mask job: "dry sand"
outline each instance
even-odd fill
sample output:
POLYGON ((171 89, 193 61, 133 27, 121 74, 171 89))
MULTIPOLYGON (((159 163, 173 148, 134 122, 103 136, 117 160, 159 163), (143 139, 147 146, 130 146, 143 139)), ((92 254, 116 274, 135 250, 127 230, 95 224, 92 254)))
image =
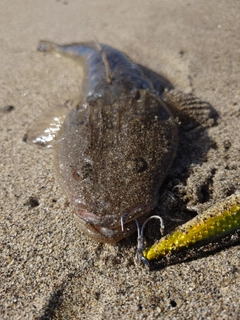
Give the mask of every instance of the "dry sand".
MULTIPOLYGON (((70 61, 38 53, 35 48, 40 39, 66 43, 96 39, 126 52, 129 56, 156 71, 164 73, 177 88, 186 92, 192 92, 212 105, 218 113, 217 122, 206 129, 207 141, 197 137, 189 143, 189 151, 180 149, 172 170, 161 191, 165 195, 171 192, 176 180, 182 191, 174 194, 179 199, 183 197, 185 205, 190 205, 200 212, 229 195, 239 191, 240 161, 240 91, 239 87, 240 77, 240 0, 209 0, 112 1, 108 0, 90 1, 73 0, 59 1, 1 0, 0 14, 0 106, 1 152, 0 156, 1 174, 0 192, 1 222, 0 319, 236 319, 240 317, 239 304, 240 282, 239 246, 233 246, 202 258, 174 265, 151 272, 134 264, 136 234, 116 245, 97 244, 80 232, 73 218, 71 207, 62 191, 55 181, 53 170, 52 151, 25 144, 22 137, 33 120, 47 107, 73 98, 78 92, 82 78, 82 70, 70 61), (187 163, 185 172, 177 169, 182 160, 187 163)), ((188 137, 182 132, 180 147, 186 146, 188 137)))

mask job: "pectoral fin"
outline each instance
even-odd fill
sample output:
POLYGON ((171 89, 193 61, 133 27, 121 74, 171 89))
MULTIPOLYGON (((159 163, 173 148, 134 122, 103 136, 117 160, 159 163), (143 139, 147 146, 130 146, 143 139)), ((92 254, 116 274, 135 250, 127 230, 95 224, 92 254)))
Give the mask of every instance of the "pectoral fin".
POLYGON ((23 139, 25 142, 29 142, 41 145, 47 147, 52 147, 52 143, 58 132, 69 111, 69 107, 65 104, 63 105, 58 105, 49 109, 45 112, 34 122, 26 133, 23 139))
POLYGON ((192 94, 188 94, 178 91, 175 89, 165 93, 163 97, 163 100, 175 116, 179 117, 180 121, 184 124, 188 124, 191 128, 197 125, 201 125, 203 127, 208 127, 212 126, 215 122, 217 117, 217 114, 213 107, 207 102, 200 99, 192 94), (190 119, 190 125, 188 123, 190 119))

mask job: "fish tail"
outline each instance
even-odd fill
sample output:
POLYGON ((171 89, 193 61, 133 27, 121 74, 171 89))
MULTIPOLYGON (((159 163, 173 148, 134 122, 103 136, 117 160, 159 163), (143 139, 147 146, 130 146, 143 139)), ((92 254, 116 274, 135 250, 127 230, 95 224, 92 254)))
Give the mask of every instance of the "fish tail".
POLYGON ((67 45, 59 45, 49 41, 40 41, 38 45, 37 50, 43 52, 49 52, 54 53, 65 56, 82 58, 84 59, 88 59, 94 54, 100 55, 101 57, 101 49, 100 45, 93 42, 89 42, 75 43, 67 45))
POLYGON ((59 46, 49 41, 40 41, 38 45, 37 50, 43 52, 47 52, 58 51, 59 46))

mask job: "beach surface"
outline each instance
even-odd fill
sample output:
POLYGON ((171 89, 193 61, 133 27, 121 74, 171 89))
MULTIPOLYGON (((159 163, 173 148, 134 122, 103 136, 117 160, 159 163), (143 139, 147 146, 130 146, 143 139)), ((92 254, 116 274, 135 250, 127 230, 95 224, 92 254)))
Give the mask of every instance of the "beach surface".
MULTIPOLYGON (((84 71, 72 61, 41 53, 36 50, 39 40, 47 40, 62 44, 93 40, 110 45, 126 53, 134 60, 162 74, 179 90, 190 93, 211 104, 215 112, 212 122, 207 123, 202 130, 190 131, 180 128, 180 140, 178 152, 170 173, 160 191, 160 198, 166 226, 166 232, 178 224, 216 204, 228 196, 240 192, 240 74, 240 0, 189 1, 185 0, 114 1, 106 0, 93 1, 71 0, 60 1, 1 0, 0 21, 0 128, 1 132, 0 157, 1 176, 0 181, 0 319, 236 319, 240 317, 239 301, 240 285, 240 245, 233 245, 195 259, 152 270, 135 264, 136 234, 114 245, 96 243, 80 231, 73 216, 73 211, 64 193, 55 180, 52 150, 25 143, 23 137, 32 122, 45 110, 53 105, 60 104, 79 95, 84 71), (172 211, 176 215, 171 219, 172 211)), ((150 224, 146 234, 149 243, 157 238, 158 225, 150 224)))

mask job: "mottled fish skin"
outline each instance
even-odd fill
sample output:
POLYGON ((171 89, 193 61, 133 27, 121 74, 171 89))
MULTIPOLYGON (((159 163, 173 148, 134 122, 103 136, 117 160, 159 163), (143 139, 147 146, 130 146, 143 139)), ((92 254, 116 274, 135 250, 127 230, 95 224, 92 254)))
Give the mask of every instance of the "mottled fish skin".
POLYGON ((52 145, 54 149, 54 159, 56 175, 74 208, 80 226, 84 232, 94 239, 101 242, 116 242, 134 232, 136 226, 132 219, 141 218, 156 206, 158 198, 158 191, 169 169, 174 158, 177 145, 177 126, 171 113, 160 97, 166 88, 171 89, 170 83, 152 71, 140 65, 134 63, 123 53, 109 46, 92 42, 67 45, 59 45, 46 41, 40 41, 38 51, 49 52, 70 58, 84 67, 85 75, 81 92, 78 98, 74 100, 70 109, 65 106, 60 106, 47 112, 46 117, 41 117, 28 132, 28 141, 48 146, 52 145), (124 213, 128 213, 125 219, 125 230, 121 231, 121 217, 124 213))
POLYGON ((81 93, 78 98, 73 101, 70 110, 65 106, 59 107, 48 112, 48 121, 43 116, 28 133, 28 140, 45 145, 52 144, 54 149, 54 159, 56 175, 74 208, 81 229, 95 240, 102 242, 116 242, 134 232, 135 226, 134 219, 139 218, 140 222, 156 205, 158 200, 158 191, 174 159, 177 146, 177 127, 174 119, 169 109, 160 97, 166 88, 170 89, 171 85, 163 78, 152 71, 132 62, 124 53, 105 45, 94 43, 84 43, 68 45, 58 45, 45 41, 40 41, 38 51, 49 52, 68 57, 83 65, 85 72, 85 76, 81 93), (121 231, 121 217, 124 213, 128 213, 125 217, 125 230, 121 231), (56 141, 51 141, 54 136, 56 141))

